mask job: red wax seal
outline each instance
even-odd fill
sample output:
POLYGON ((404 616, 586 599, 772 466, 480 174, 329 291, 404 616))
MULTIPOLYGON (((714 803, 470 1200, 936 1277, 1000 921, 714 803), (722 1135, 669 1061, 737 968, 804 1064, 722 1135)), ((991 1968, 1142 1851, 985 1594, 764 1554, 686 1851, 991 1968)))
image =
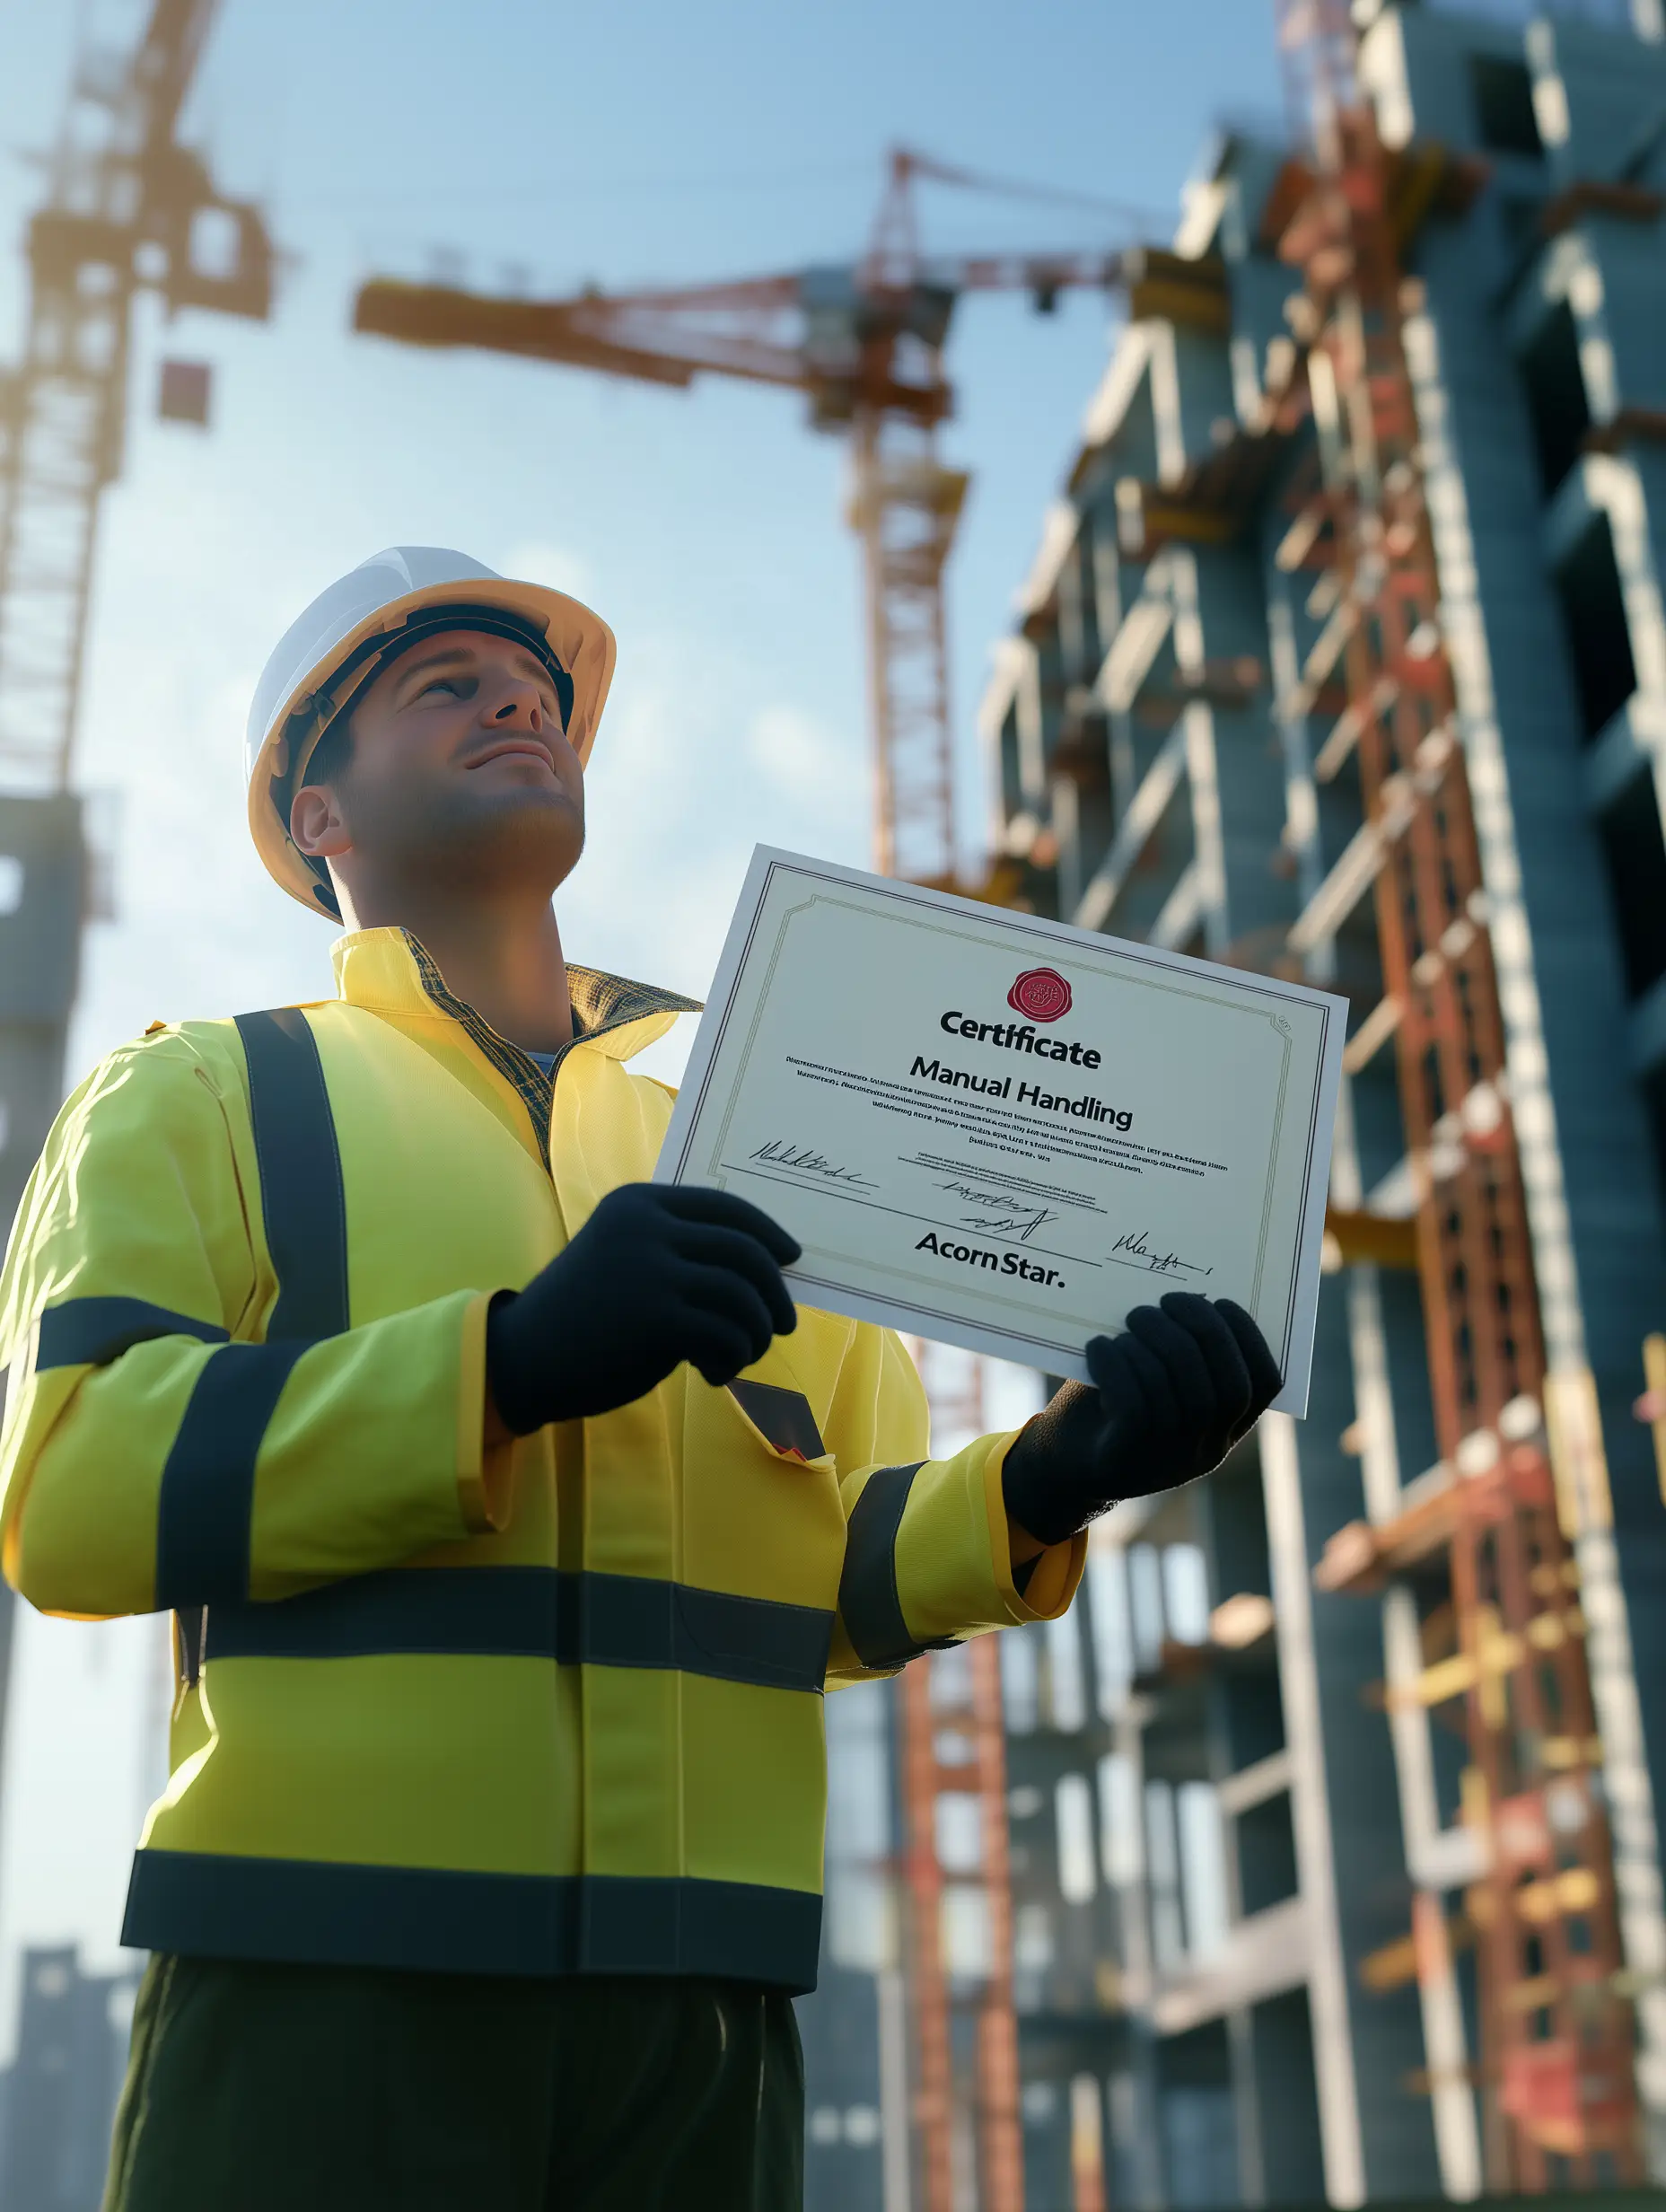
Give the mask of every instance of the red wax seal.
POLYGON ((1019 974, 1009 993, 1006 1003, 1016 1012, 1036 1022, 1054 1022, 1069 1012, 1073 1003, 1072 989, 1065 979, 1049 968, 1039 968, 1019 974))

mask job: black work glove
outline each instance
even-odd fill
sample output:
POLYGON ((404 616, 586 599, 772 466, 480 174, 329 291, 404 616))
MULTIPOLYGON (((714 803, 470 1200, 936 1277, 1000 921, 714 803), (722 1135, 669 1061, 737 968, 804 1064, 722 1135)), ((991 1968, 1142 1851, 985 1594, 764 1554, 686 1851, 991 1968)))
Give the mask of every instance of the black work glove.
POLYGON ((1048 1545, 1066 1540, 1118 1501, 1179 1486, 1213 1470, 1253 1426, 1283 1384, 1278 1368, 1255 1320, 1236 1303, 1176 1291, 1128 1314, 1126 1334, 1090 1339, 1084 1356, 1097 1388, 1068 1381, 1011 1445, 1002 1472, 1007 1514, 1030 1534, 1048 1545))
POLYGON ((795 1305, 780 1269, 800 1256, 799 1244, 765 1213, 741 1198, 704 1188, 630 1184, 609 1192, 570 1244, 521 1292, 494 1300, 487 1331, 487 1372, 492 1396, 504 1424, 515 1435, 529 1434, 547 1424, 603 1414, 645 1395, 686 1360, 711 1384, 723 1385, 763 1356, 774 1335, 796 1329, 795 1305))

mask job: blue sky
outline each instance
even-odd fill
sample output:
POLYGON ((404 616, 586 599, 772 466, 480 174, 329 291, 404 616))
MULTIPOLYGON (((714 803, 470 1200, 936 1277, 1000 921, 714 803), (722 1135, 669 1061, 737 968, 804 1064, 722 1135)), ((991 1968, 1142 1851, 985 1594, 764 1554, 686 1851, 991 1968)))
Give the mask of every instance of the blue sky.
MULTIPOLYGON (((267 883, 246 841, 240 742, 249 694, 269 645, 330 577, 386 542, 445 543, 578 592, 619 634, 619 672, 591 773, 592 849, 558 908, 572 955, 700 994, 752 845, 760 840, 865 862, 868 795, 856 550, 840 522, 842 449, 807 432, 796 397, 706 383, 682 396, 480 356, 415 355, 346 335, 352 289, 368 273, 428 274, 444 251, 473 284, 694 281, 853 257, 868 232, 889 144, 911 143, 954 163, 1149 209, 1160 241, 1214 119, 1278 113, 1271 0, 845 1, 837 10, 741 0, 622 0, 584 11, 533 0, 225 0, 185 120, 226 189, 263 197, 286 260, 269 328, 140 312, 126 474, 104 512, 78 772, 115 825, 119 919, 91 934, 72 1072, 153 1019, 222 1014, 327 991, 329 932, 267 883), (156 364, 168 354, 214 364, 214 422, 207 434, 154 420, 156 364)), ((22 1940, 75 1939, 110 1960, 138 1809, 152 1788, 160 1665, 153 1623, 90 1628, 26 1623, 0 1833, 0 1964, 22 1940)), ((950 350, 961 404, 945 451, 976 475, 950 589, 966 839, 986 811, 970 729, 986 664, 1107 351, 1108 305, 1085 296, 1043 320, 1015 298, 963 306, 950 350)), ((67 82, 75 9, 8 3, 0 21, 0 359, 12 356, 22 308, 20 239, 39 178, 19 156, 49 140, 67 82)), ((932 189, 924 204, 932 247, 1095 246, 1106 227, 1087 211, 932 189)), ((93 22, 118 44, 131 40, 140 0, 92 0, 93 22)), ((0 1982, 0 2055, 13 2030, 9 1972, 0 1982)))

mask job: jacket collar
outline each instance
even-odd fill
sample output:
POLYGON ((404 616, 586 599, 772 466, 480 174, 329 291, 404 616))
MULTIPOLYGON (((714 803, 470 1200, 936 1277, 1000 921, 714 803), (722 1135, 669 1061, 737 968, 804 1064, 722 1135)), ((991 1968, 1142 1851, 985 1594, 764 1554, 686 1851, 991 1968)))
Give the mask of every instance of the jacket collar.
MULTIPOLYGON (((400 927, 391 926, 344 934, 330 949, 338 997, 348 1005, 408 1020, 454 1019, 462 1023, 475 1040, 513 1081, 521 1070, 499 1058, 510 1055, 536 1078, 542 1075, 522 1049, 499 1037, 476 1011, 447 991, 435 964, 413 934, 400 927)), ((628 1060, 669 1031, 679 1014, 701 1011, 700 1003, 653 987, 580 966, 568 965, 569 988, 574 1017, 574 1042, 621 1061, 628 1060)))

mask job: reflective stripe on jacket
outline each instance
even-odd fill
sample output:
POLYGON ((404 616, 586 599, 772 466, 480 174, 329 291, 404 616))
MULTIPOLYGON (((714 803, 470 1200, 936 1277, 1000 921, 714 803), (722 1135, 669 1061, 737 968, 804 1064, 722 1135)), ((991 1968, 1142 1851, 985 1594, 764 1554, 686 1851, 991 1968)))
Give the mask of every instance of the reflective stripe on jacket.
POLYGON ((525 1282, 575 1234, 606 1191, 653 1172, 671 1093, 624 1066, 688 1002, 574 969, 579 1036, 549 1078, 448 993, 414 938, 380 929, 337 944, 337 1001, 161 1031, 111 1055, 66 1105, 23 1199, 0 1293, 0 1347, 13 1375, 1 1461, 5 1575, 42 1611, 84 1619, 176 1608, 183 1661, 170 1786, 150 1814, 136 1860, 124 1943, 196 1954, 516 1972, 680 1971, 807 1988, 815 1980, 825 1790, 822 1685, 892 1671, 925 1646, 1065 1611, 1082 1572, 1084 1540, 1046 1551, 1018 1593, 999 1488, 1006 1435, 934 1462, 915 1369, 892 1334, 813 1310, 731 1390, 710 1389, 686 1365, 638 1402, 483 1453, 484 1329, 490 1295, 525 1282))

